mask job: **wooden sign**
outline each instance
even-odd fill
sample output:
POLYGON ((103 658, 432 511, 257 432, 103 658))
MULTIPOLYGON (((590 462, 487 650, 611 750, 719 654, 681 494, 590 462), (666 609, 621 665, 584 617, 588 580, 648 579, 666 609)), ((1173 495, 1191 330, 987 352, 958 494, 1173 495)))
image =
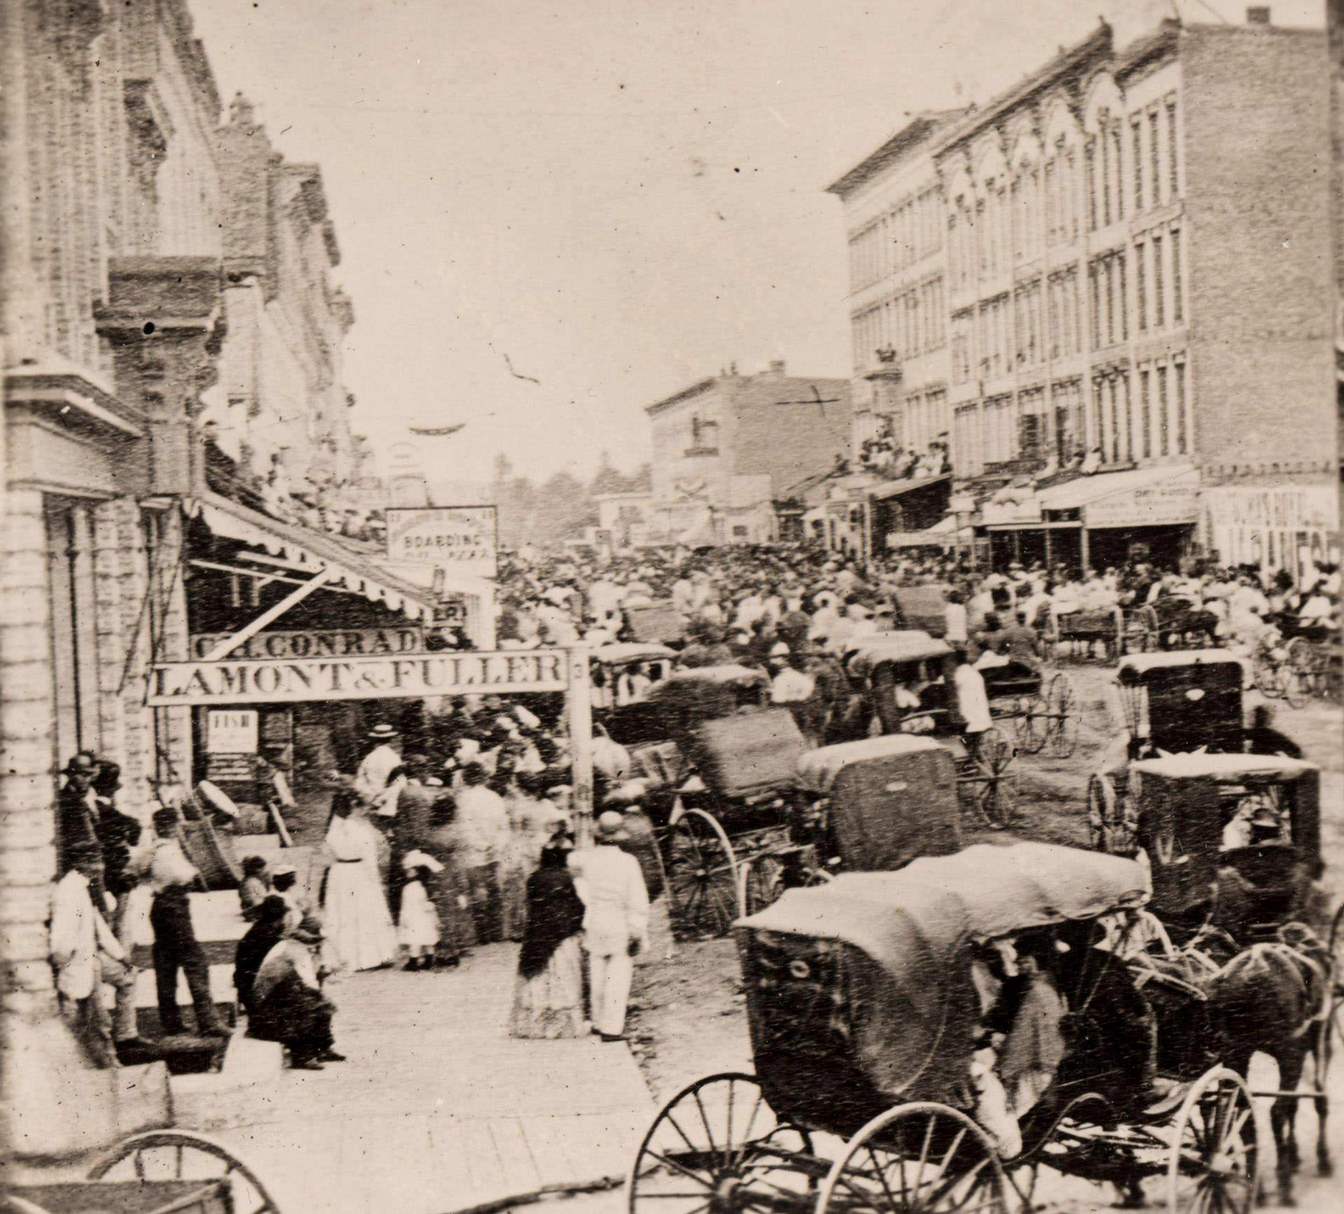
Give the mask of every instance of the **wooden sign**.
MULTIPOLYGON (((232 658, 272 659, 291 658, 368 656, 424 652, 423 630, 415 625, 369 629, 282 631, 260 631, 243 641, 228 655, 232 658)), ((201 660, 232 633, 204 633, 191 636, 191 653, 201 660)))

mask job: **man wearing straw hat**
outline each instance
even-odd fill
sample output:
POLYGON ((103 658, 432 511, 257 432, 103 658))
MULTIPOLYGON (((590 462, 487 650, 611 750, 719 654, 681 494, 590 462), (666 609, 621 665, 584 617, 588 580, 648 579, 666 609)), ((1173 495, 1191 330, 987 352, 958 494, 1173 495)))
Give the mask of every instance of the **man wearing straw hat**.
POLYGON ((620 844, 627 838, 621 811, 609 810, 601 814, 595 825, 594 847, 571 861, 576 870, 576 887, 585 905, 584 940, 588 954, 593 1031, 605 1042, 622 1041, 635 955, 647 947, 649 898, 638 859, 622 850, 620 844))

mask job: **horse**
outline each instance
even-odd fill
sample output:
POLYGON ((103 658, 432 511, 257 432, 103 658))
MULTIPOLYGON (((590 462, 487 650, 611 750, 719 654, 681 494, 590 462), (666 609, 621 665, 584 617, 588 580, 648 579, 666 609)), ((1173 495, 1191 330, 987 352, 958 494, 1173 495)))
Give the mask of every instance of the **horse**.
POLYGON ((1317 1164, 1321 1177, 1334 1174, 1327 1139, 1329 1098, 1322 1080, 1326 1046, 1322 1016, 1329 1008, 1329 954, 1312 932, 1298 923, 1282 926, 1278 939, 1254 944, 1231 958, 1201 986, 1206 996, 1207 1023, 1216 1043, 1215 1051, 1226 1066, 1247 1077, 1252 1054, 1262 1052, 1274 1059, 1278 1068, 1280 1093, 1271 1106, 1271 1127, 1276 1149, 1276 1171, 1279 1202, 1287 1207, 1295 1204, 1291 1179, 1301 1163, 1296 1137, 1297 1101, 1293 1095, 1299 1088, 1308 1054, 1312 1056, 1314 1085, 1313 1101, 1318 1121, 1317 1164))

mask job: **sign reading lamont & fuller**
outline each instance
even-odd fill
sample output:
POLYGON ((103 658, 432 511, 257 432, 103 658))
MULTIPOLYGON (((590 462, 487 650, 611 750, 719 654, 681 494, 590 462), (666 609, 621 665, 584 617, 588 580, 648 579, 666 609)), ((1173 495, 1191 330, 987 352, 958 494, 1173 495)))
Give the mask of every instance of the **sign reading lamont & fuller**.
POLYGON ((153 667, 148 704, 155 707, 370 699, 491 693, 562 692, 569 687, 569 653, 561 649, 549 649, 269 660, 234 660, 167 663, 153 667))

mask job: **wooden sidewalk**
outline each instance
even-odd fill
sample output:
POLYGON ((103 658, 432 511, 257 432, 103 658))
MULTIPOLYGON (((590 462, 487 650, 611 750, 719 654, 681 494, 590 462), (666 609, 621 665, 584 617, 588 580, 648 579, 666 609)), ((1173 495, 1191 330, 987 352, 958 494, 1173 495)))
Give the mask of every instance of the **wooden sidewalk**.
POLYGON ((516 947, 499 945, 478 950, 459 971, 424 974, 393 970, 356 974, 329 991, 339 1007, 336 1022, 337 1048, 350 1058, 319 1073, 288 1071, 250 1086, 220 1090, 194 1076, 174 1093, 177 1125, 204 1131, 235 1149, 272 1190, 283 1212, 443 1214, 546 1188, 574 1186, 622 1177, 655 1108, 628 1048, 591 1039, 547 1042, 517 1041, 505 1035, 513 982, 516 947))

